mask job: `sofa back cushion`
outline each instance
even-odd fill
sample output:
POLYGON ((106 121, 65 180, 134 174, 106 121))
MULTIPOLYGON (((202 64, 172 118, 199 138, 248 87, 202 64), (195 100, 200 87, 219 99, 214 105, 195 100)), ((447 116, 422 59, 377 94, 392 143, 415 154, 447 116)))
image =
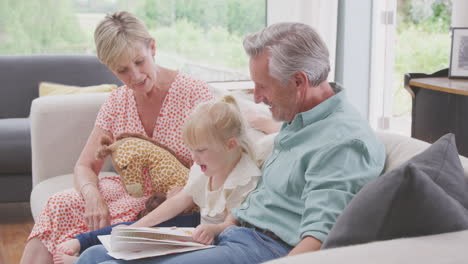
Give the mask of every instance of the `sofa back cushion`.
POLYGON ((97 85, 105 83, 121 85, 121 82, 108 70, 106 66, 100 63, 96 56, 92 55, 53 55, 41 54, 39 55, 0 55, 0 80, 2 80, 2 86, 0 90, 0 118, 24 118, 29 116, 30 106, 33 99, 38 97, 38 87, 40 82, 44 81, 79 86, 86 86, 97 85))
MULTIPOLYGON (((416 155, 422 152, 430 146, 431 144, 417 139, 389 132, 377 131, 376 134, 381 139, 385 146, 386 152, 386 160, 385 164, 384 173, 385 173, 396 168, 416 155)), ((464 169, 464 174, 467 179, 468 177, 468 158, 463 156, 459 156, 461 162, 464 169)))
POLYGON ((39 96, 65 95, 79 94, 88 93, 104 93, 111 92, 118 87, 114 84, 105 84, 89 86, 83 87, 71 85, 66 85, 54 83, 44 82, 39 83, 39 96))

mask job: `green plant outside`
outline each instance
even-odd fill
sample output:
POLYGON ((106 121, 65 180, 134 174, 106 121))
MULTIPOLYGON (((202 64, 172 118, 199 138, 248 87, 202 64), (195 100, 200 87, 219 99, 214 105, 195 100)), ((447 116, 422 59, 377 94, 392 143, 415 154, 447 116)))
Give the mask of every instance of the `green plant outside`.
MULTIPOLYGON (((136 0, 133 12, 143 19, 150 29, 151 34, 156 38, 158 49, 156 57, 164 66, 178 68, 187 60, 196 61, 236 70, 246 70, 249 60, 242 49, 242 37, 251 32, 256 31, 265 26, 264 1, 252 0, 236 0, 216 1, 200 0, 196 1, 186 0, 136 0)), ((89 28, 79 24, 78 16, 74 13, 73 0, 0 0, 0 54, 68 53, 95 53, 93 37, 94 26, 89 28)), ((400 17, 398 26, 394 78, 394 89, 393 112, 395 116, 405 115, 411 111, 411 99, 408 93, 403 87, 403 74, 409 72, 418 72, 429 73, 448 67, 451 41, 449 31, 450 17, 446 2, 436 0, 432 7, 433 15, 421 20, 415 20, 411 14, 414 10, 409 4, 400 17)), ((101 20, 104 14, 87 13, 82 15, 94 16, 93 20, 101 20)), ((126 1, 120 1, 122 6, 126 1)))
POLYGON ((449 67, 451 43, 450 28, 451 19, 450 15, 451 11, 451 3, 447 0, 432 0, 432 5, 428 7, 431 11, 430 16, 422 17, 417 17, 418 10, 416 9, 417 3, 420 7, 422 2, 414 1, 404 1, 399 7, 398 14, 398 21, 396 40, 395 61, 393 91, 393 116, 398 116, 407 115, 411 112, 412 100, 410 95, 404 88, 404 73, 424 73, 429 74, 445 68, 449 67))
MULTIPOLYGON (((228 0, 222 1, 200 0, 196 1, 188 0, 135 0, 131 11, 143 20, 157 41, 158 52, 161 61, 168 67, 172 65, 181 66, 173 60, 202 62, 217 67, 235 70, 246 70, 248 61, 242 46, 242 40, 244 35, 250 32, 257 31, 265 26, 265 2, 256 0, 228 0)), ((75 13, 77 1, 73 0, 0 0, 0 54, 72 53, 95 53, 93 37, 94 26, 80 24, 83 18, 98 21, 104 17, 105 13, 75 13)), ((108 3, 103 2, 100 8, 110 8, 108 3)), ((126 1, 119 1, 119 5, 124 5, 126 1)))
POLYGON ((71 10, 71 2, 66 0, 57 1, 51 0, 30 0, 26 1, 10 0, 0 0, 0 54, 23 54, 46 53, 55 53, 65 51, 69 53, 80 53, 84 48, 81 44, 85 39, 83 32, 80 30, 78 22, 71 10))
POLYGON ((397 33, 397 39, 394 78, 394 96, 393 115, 400 116, 411 112, 411 98, 409 94, 404 88, 404 74, 417 72, 424 73, 431 73, 448 67, 449 63, 450 49, 450 45, 451 41, 449 32, 442 33, 438 32, 425 32, 414 26, 409 26, 397 33))

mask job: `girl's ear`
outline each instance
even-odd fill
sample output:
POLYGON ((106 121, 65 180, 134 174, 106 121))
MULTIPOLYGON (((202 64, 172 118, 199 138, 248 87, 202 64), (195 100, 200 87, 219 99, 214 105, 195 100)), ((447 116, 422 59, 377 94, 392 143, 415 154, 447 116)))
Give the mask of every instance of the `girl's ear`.
POLYGON ((228 150, 232 150, 234 149, 238 146, 238 142, 236 138, 232 137, 228 139, 227 142, 227 146, 228 150))

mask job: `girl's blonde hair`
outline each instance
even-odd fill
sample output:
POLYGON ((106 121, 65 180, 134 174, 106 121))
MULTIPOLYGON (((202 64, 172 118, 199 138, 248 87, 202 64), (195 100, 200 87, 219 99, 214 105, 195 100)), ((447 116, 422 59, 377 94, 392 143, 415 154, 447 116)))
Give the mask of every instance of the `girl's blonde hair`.
POLYGON ((111 69, 115 69, 119 61, 126 61, 130 59, 134 56, 135 49, 135 45, 139 43, 143 44, 149 47, 152 39, 144 23, 132 14, 125 11, 120 11, 112 14, 108 14, 98 25, 95 30, 94 35, 95 43, 97 51, 97 55, 101 62, 108 66, 111 69))
POLYGON ((211 143, 221 144, 225 147, 226 141, 230 138, 236 138, 241 149, 255 161, 255 154, 253 151, 251 143, 246 133, 246 125, 236 101, 233 96, 228 95, 217 101, 212 101, 198 104, 186 120, 183 128, 182 139, 188 147, 194 148, 202 144, 211 143))

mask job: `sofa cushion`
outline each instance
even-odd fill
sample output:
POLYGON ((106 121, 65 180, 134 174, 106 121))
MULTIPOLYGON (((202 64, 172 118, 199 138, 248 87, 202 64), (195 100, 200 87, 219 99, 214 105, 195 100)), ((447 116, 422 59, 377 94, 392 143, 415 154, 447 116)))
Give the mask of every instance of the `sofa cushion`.
MULTIPOLYGON (((386 131, 379 130, 375 132, 381 141, 384 143, 386 151, 386 158, 384 171, 385 173, 398 167, 411 158, 427 149, 431 144, 417 139, 402 135, 386 131)), ((463 156, 459 156, 462 164, 464 168, 464 173, 466 178, 468 179, 468 158, 463 156)))
POLYGON ((384 241, 380 241, 371 243, 312 252, 286 257, 263 263, 264 264, 335 264, 339 263, 352 264, 398 264, 403 263, 426 264, 454 264, 467 263, 468 256, 466 252, 466 241, 468 241, 468 231, 460 231, 458 232, 446 233, 428 236, 396 239, 384 241))
POLYGON ((32 188, 31 172, 25 173, 16 173, 12 174, 6 173, 0 173, 0 203, 9 202, 24 202, 29 201, 32 188))
MULTIPOLYGON (((64 175, 56 176, 45 180, 40 182, 34 187, 31 193, 30 199, 32 216, 36 220, 45 207, 46 203, 52 195, 58 192, 74 187, 73 182, 73 174, 66 174, 64 175)), ((113 172, 102 172, 99 174, 99 178, 117 175, 113 172)))
POLYGON ((29 118, 12 118, 10 119, 0 119, 0 144, 1 148, 0 155, 0 173, 31 173, 31 148, 30 125, 29 118))
POLYGON ((110 92, 118 87, 114 84, 104 84, 91 86, 83 87, 53 83, 45 82, 41 82, 39 86, 39 96, 62 95, 78 94, 85 93, 99 93, 110 92))
POLYGON ((390 239, 428 235, 468 229, 468 182, 464 175, 463 169, 457 151, 453 134, 446 134, 422 153, 414 157, 399 167, 374 180, 365 186, 350 203, 336 222, 322 248, 330 248, 390 239))
POLYGON ((104 65, 99 61, 96 55, 76 54, 38 54, 36 55, 0 55, 0 79, 2 82, 2 89, 0 89, 0 119, 7 118, 26 118, 29 114, 32 100, 38 97, 38 84, 42 81, 81 86, 87 86, 105 83, 122 84, 120 80, 104 65))

